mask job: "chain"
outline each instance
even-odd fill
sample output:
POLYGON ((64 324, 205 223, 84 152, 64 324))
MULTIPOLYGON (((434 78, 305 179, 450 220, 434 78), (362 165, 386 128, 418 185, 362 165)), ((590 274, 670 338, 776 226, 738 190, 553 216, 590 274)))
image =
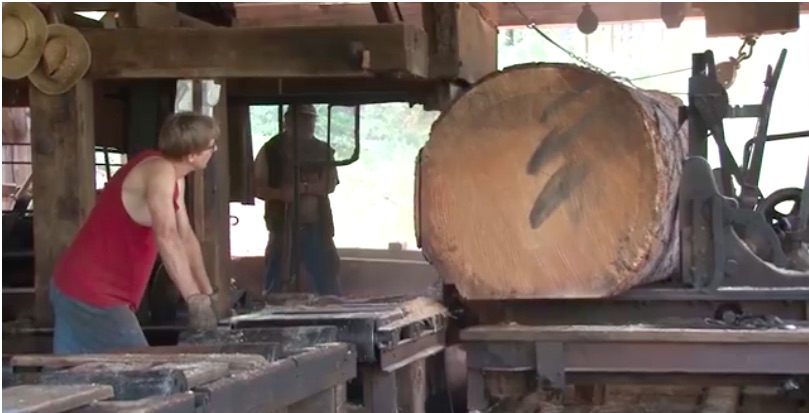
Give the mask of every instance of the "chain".
POLYGON ((754 47, 759 36, 757 35, 750 35, 742 37, 742 44, 739 48, 736 57, 730 57, 729 60, 730 62, 737 71, 740 68, 741 62, 750 58, 753 54, 754 47))
POLYGON ((738 51, 735 60, 737 64, 752 57, 753 53, 754 46, 755 46, 759 36, 757 35, 751 35, 743 37, 743 42, 738 51))
POLYGON ((518 3, 512 2, 510 3, 527 22, 525 27, 532 29, 544 39, 563 52, 569 57, 583 66, 593 71, 610 78, 626 84, 634 88, 638 88, 629 78, 617 75, 616 72, 608 72, 582 58, 559 44, 540 29, 535 20, 529 16, 519 7, 518 3))

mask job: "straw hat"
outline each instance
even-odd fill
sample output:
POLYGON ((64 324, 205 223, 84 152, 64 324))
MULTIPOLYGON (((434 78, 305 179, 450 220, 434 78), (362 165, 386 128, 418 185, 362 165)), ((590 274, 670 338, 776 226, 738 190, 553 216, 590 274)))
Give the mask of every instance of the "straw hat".
POLYGON ((47 34, 47 23, 45 18, 38 8, 30 3, 4 3, 2 9, 2 47, 3 51, 2 70, 4 78, 13 79, 21 79, 28 75, 36 66, 42 54, 47 34))
POLYGON ((48 26, 47 37, 40 62, 28 76, 31 83, 42 92, 49 95, 58 95, 64 93, 74 86, 88 71, 91 61, 91 53, 89 45, 86 40, 77 29, 63 24, 52 24, 48 26))

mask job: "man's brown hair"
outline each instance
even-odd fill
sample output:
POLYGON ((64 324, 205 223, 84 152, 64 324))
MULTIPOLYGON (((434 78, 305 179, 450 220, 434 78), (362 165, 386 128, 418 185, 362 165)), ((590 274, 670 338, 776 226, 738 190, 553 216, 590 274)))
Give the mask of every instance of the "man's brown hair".
POLYGON ((218 137, 220 132, 217 122, 212 117, 193 112, 184 111, 175 113, 168 117, 162 125, 158 139, 158 149, 167 157, 174 160, 179 160, 189 155, 201 152, 210 148, 218 137))

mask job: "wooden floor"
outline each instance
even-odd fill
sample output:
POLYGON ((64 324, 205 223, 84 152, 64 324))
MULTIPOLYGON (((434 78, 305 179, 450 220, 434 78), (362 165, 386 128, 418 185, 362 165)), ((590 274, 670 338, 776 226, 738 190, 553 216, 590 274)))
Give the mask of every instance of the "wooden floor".
POLYGON ((501 403, 488 411, 495 413, 650 413, 809 413, 809 409, 798 407, 775 393, 775 389, 751 387, 743 388, 738 397, 733 397, 733 388, 715 388, 710 391, 704 388, 664 386, 611 386, 606 389, 603 404, 598 406, 577 404, 562 406, 541 401, 538 395, 533 394, 522 399, 501 403))

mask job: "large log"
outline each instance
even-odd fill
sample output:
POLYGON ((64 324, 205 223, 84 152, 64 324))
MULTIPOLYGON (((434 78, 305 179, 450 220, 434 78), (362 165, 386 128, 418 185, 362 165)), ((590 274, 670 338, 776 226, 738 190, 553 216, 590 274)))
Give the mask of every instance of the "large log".
POLYGON ((573 65, 540 63, 512 67, 484 78, 454 102, 433 125, 430 138, 420 154, 417 182, 417 224, 423 253, 447 282, 455 284, 463 298, 472 299, 596 298, 615 295, 637 285, 666 278, 676 269, 679 257, 676 204, 681 168, 687 145, 684 127, 678 126, 678 99, 665 93, 633 89, 601 74, 573 65))

